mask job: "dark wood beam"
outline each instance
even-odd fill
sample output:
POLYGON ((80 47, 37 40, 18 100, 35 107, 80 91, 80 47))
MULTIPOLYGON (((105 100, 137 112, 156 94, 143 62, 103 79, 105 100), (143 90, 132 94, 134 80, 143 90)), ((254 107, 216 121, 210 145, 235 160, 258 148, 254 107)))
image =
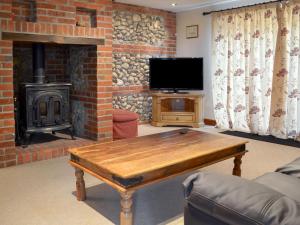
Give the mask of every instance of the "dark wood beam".
POLYGON ((33 42, 48 43, 65 44, 69 44, 88 45, 104 45, 105 41, 104 39, 80 37, 67 37, 55 35, 32 34, 23 33, 3 32, 2 32, 1 36, 0 36, 2 40, 9 40, 18 41, 33 42))

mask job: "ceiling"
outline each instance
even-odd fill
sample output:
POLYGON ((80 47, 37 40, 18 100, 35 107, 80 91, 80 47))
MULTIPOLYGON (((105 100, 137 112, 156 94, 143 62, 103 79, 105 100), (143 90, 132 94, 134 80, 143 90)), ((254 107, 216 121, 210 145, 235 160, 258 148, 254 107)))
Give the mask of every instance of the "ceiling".
POLYGON ((154 8, 161 9, 169 11, 177 12, 189 10, 211 6, 227 3, 241 1, 239 0, 114 0, 117 2, 144 6, 154 8), (176 7, 172 6, 172 3, 176 3, 176 7))

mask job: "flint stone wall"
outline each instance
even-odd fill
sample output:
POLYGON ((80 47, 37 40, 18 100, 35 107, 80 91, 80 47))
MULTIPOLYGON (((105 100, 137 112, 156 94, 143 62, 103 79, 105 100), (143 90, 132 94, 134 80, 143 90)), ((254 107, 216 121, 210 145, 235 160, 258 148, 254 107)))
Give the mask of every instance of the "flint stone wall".
POLYGON ((147 44, 151 45, 160 46, 167 37, 167 34, 164 25, 164 18, 159 16, 139 13, 134 13, 127 11, 114 11, 113 16, 113 21, 114 29, 113 40, 121 43, 124 42, 132 42, 136 44, 147 44))

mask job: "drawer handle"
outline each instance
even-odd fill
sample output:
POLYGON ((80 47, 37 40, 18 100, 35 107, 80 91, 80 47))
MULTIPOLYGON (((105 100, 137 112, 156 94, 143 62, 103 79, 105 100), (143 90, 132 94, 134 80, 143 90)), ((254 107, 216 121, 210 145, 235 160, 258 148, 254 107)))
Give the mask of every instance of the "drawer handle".
POLYGON ((176 118, 177 122, 179 119, 177 116, 176 118))

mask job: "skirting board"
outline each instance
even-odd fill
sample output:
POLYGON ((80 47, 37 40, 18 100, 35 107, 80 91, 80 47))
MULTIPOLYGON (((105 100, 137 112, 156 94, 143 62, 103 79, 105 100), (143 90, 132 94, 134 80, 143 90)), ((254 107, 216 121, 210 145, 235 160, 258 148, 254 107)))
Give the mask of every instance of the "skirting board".
MULTIPOLYGON (((216 121, 212 119, 207 119, 206 117, 204 120, 204 124, 210 126, 216 126, 216 121)), ((146 124, 150 124, 150 122, 141 122, 140 120, 139 125, 146 124)))
POLYGON ((216 126, 216 121, 212 119, 207 119, 206 117, 204 120, 204 124, 210 126, 216 126))

